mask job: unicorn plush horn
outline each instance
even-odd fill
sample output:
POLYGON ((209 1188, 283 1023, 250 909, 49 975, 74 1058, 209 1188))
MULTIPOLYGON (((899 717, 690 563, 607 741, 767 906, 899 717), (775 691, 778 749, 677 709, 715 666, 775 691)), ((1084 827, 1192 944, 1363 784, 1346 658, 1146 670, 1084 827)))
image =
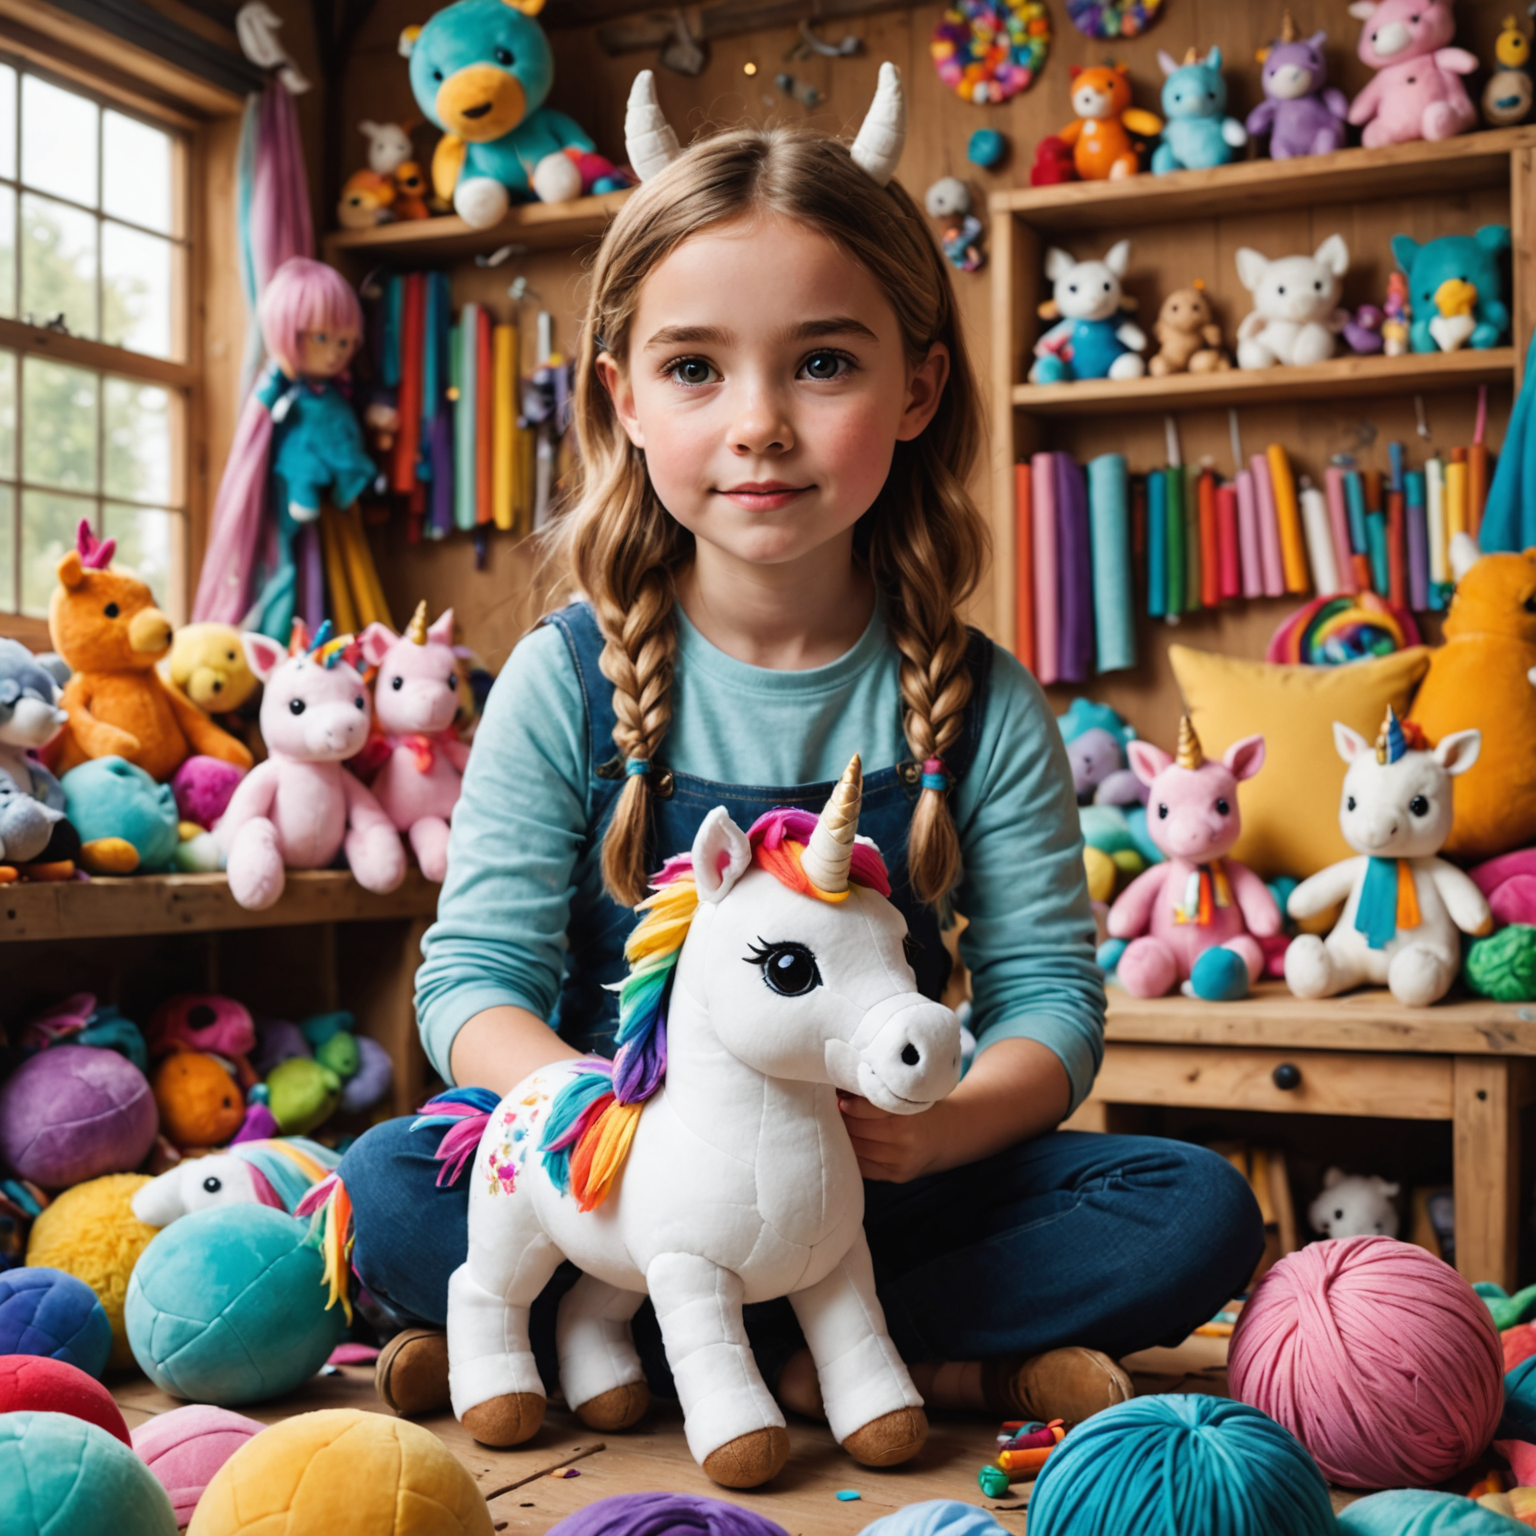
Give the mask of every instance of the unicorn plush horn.
POLYGON ((642 181, 650 180, 682 154, 676 134, 662 113, 657 99, 653 71, 643 70, 635 77, 628 100, 625 123, 626 151, 633 169, 642 181))
POLYGON ((852 158, 880 186, 886 186, 894 176, 903 150, 906 128, 905 106, 899 69, 885 61, 880 67, 876 94, 850 151, 852 158))
POLYGON ((812 885, 826 894, 838 894, 849 890, 849 875, 862 795, 861 758, 855 754, 818 819, 802 858, 802 869, 812 885))
POLYGON ((1204 763, 1203 749, 1191 721, 1187 715, 1183 715, 1180 720, 1175 761, 1176 766, 1191 771, 1197 771, 1204 763))

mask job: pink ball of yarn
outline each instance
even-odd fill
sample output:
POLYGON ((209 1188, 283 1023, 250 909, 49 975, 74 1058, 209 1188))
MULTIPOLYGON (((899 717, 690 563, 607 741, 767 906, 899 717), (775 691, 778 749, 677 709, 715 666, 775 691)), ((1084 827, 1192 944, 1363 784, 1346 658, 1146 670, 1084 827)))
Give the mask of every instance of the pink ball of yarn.
POLYGON ((1503 1408, 1504 1371, 1500 1340, 1486 1305, 1450 1266, 1416 1246, 1381 1236, 1317 1242, 1282 1259, 1254 1289, 1230 1341, 1228 1371, 1231 1394, 1267 1414, 1296 1436, 1333 1484, 1364 1489, 1434 1486, 1466 1468, 1487 1450, 1503 1408))

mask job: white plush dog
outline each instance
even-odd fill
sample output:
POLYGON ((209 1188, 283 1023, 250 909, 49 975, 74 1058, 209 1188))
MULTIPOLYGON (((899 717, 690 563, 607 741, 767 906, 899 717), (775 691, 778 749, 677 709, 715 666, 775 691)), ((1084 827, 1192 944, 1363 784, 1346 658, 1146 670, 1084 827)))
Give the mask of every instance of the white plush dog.
POLYGON ((1338 1239, 1376 1235, 1396 1237, 1399 1231, 1399 1216, 1393 1200, 1400 1192, 1400 1185, 1377 1176, 1346 1176, 1339 1167, 1330 1167, 1325 1172, 1321 1191, 1308 1208, 1308 1219, 1313 1229, 1325 1237, 1338 1239))
POLYGON ((1298 255, 1271 261, 1253 248, 1240 248, 1235 255, 1241 283, 1254 295, 1255 308, 1239 325, 1237 359, 1240 369, 1259 369, 1277 365, 1303 366, 1333 357, 1336 337, 1348 318, 1338 306, 1339 286, 1350 262, 1346 244, 1338 234, 1326 239, 1312 256, 1298 255))

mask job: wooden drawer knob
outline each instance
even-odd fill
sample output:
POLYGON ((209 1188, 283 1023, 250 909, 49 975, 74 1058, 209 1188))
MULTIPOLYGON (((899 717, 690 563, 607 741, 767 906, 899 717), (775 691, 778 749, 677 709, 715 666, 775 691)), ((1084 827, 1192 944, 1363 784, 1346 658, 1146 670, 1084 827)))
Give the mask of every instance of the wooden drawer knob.
POLYGON ((1300 1086, 1302 1078, 1301 1070, 1293 1063, 1282 1063, 1273 1068, 1272 1079, 1276 1087, 1283 1091, 1292 1091, 1300 1086))

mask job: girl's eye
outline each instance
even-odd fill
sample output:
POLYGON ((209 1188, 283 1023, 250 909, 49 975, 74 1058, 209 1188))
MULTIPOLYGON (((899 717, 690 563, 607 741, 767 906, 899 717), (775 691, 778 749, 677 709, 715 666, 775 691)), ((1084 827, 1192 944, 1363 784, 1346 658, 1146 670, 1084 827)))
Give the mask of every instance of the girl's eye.
POLYGON ((828 381, 841 377, 847 370, 847 359, 840 354, 832 352, 822 352, 811 355, 802 366, 804 376, 810 379, 820 381, 828 381))
POLYGON ((698 387, 719 381, 720 376, 711 364, 705 360, 697 358, 684 358, 669 365, 667 371, 674 382, 686 387, 698 387))

